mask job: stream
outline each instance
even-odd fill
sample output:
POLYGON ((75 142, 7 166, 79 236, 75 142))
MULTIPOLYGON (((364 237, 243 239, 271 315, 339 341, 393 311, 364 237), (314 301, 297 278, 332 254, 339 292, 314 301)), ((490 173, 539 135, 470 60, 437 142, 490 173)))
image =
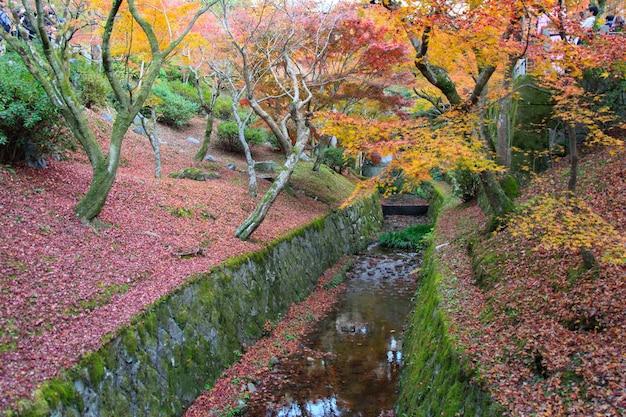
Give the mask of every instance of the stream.
POLYGON ((354 266, 346 274, 345 282, 348 289, 341 295, 336 311, 319 323, 316 330, 304 343, 305 355, 285 361, 281 361, 280 365, 291 377, 280 392, 274 393, 278 401, 256 407, 248 411, 247 416, 281 417, 392 416, 397 396, 398 375, 403 358, 401 337, 407 316, 412 307, 411 299, 416 287, 416 270, 421 262, 421 254, 399 250, 389 251, 374 245, 356 256, 354 266))

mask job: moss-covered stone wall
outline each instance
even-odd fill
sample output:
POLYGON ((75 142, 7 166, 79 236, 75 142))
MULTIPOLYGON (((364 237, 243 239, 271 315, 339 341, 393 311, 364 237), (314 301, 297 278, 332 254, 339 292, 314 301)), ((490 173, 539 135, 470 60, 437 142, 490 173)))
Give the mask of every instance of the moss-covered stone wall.
POLYGON ((382 212, 378 196, 372 196, 331 214, 274 242, 262 251, 232 259, 211 271, 191 278, 187 285, 161 300, 135 319, 132 325, 120 331, 99 351, 86 358, 76 369, 67 371, 63 377, 46 383, 36 393, 35 400, 23 403, 16 415, 33 416, 180 416, 206 386, 211 386, 224 369, 235 362, 244 344, 251 345, 260 338, 266 321, 275 320, 293 303, 305 298, 315 286, 320 275, 343 255, 353 253, 363 248, 382 225, 382 212))
MULTIPOLYGON (((470 369, 458 353, 453 340, 449 338, 445 315, 439 305, 444 295, 441 283, 445 278, 438 267, 437 251, 432 242, 425 255, 420 274, 421 281, 414 297, 415 306, 408 320, 407 329, 403 338, 404 363, 400 378, 399 397, 396 410, 399 417, 445 416, 495 416, 499 413, 497 407, 492 404, 488 395, 478 386, 472 383, 470 369)), ((434 221, 444 208, 459 202, 451 197, 450 189, 446 184, 431 182, 425 186, 430 205, 429 215, 434 221)))

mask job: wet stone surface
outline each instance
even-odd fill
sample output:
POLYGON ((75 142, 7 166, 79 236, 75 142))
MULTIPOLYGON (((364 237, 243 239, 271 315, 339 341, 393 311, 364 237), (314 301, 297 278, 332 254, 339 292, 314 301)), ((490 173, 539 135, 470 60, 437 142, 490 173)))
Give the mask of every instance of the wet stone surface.
MULTIPOLYGON (((262 404, 251 402, 246 416, 315 417, 348 416, 392 416, 397 396, 397 379, 402 360, 402 334, 416 285, 417 269, 421 261, 421 255, 411 252, 384 253, 380 248, 372 247, 366 252, 355 256, 355 265, 346 275, 345 283, 347 287, 334 313, 318 324, 317 330, 306 340, 302 354, 276 364, 277 377, 284 378, 280 384, 281 388, 273 393, 273 399, 262 404)), ((421 219, 403 219, 403 223, 421 221, 421 219)))

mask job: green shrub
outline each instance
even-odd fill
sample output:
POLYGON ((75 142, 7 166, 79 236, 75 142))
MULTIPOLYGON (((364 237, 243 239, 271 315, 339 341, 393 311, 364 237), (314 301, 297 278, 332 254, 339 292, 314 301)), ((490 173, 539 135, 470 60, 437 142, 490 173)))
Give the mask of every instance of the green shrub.
POLYGON ((186 99, 178 94, 172 92, 167 82, 161 82, 152 88, 152 94, 162 100, 155 108, 158 121, 178 129, 188 125, 191 118, 198 113, 199 106, 195 103, 186 99))
POLYGON ((199 105, 200 103, 199 95, 195 86, 189 83, 184 83, 178 79, 173 81, 169 81, 168 84, 171 92, 179 95, 182 97, 199 105))
POLYGON ((43 89, 27 70, 18 57, 12 54, 6 53, 0 60, 0 160, 9 162, 25 160, 32 161, 39 159, 42 154, 59 152, 71 145, 70 137, 61 134, 60 127, 63 122, 59 111, 54 107, 43 89))
MULTIPOLYGON (((215 142, 215 146, 220 149, 231 152, 240 154, 244 152, 243 145, 239 142, 238 133, 238 127, 236 122, 229 121, 227 122, 220 123, 217 129, 217 137, 215 142)), ((245 128, 244 135, 247 143, 252 144, 259 144, 263 142, 262 129, 254 128, 245 128)))
POLYGON ((450 178, 450 182, 453 188, 454 195, 460 198, 464 203, 473 199, 479 194, 481 184, 478 175, 470 170, 458 168, 449 174, 450 178))
POLYGON ((389 232, 381 234, 378 238, 378 242, 382 247, 405 249, 420 249, 426 247, 425 238, 432 230, 432 225, 417 225, 409 227, 398 232, 389 232))
POLYGON ((232 108, 232 99, 228 97, 221 97, 223 96, 217 98, 213 110, 215 117, 224 120, 228 120, 232 119, 233 115, 232 108))
POLYGON ((340 173, 344 170, 355 166, 355 158, 344 154, 344 148, 339 148, 331 147, 324 149, 323 159, 323 163, 332 169, 336 172, 340 173))
POLYGON ((111 88, 105 75, 101 72, 97 66, 93 66, 84 60, 79 60, 73 65, 72 77, 79 93, 83 105, 88 108, 97 107, 105 107, 107 103, 107 97, 111 92, 111 88))

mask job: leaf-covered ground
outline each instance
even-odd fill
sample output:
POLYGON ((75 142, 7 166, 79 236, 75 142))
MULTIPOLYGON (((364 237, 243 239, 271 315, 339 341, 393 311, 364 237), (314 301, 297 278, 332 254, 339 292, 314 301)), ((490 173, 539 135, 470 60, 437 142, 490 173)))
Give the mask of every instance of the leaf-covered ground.
MULTIPOLYGON (((235 228, 247 217, 256 202, 247 195, 248 174, 227 169, 226 164, 233 162, 240 171, 245 170, 244 159, 211 148, 209 152, 218 158, 218 162, 205 165, 206 169, 220 174, 221 178, 207 181, 179 180, 166 177, 169 173, 191 166, 193 156, 199 146, 188 141, 188 137, 203 138, 204 122, 199 118, 183 131, 159 130, 162 142, 163 177, 155 180, 152 151, 147 138, 129 132, 123 147, 119 174, 100 219, 113 226, 97 231, 84 225, 74 216, 73 207, 90 185, 91 171, 85 157, 78 153, 67 155, 59 161, 49 159, 47 170, 16 166, 0 168, 0 411, 20 397, 27 396, 38 384, 77 362, 84 354, 100 347, 105 336, 114 332, 144 308, 182 284, 192 275, 206 270, 230 257, 261 248, 263 244, 326 213, 330 207, 300 193, 281 194, 250 242, 242 242, 234 237, 235 228), (195 253, 200 256, 182 257, 182 253, 195 253)), ((104 143, 110 126, 96 114, 91 114, 92 123, 104 143)), ((280 161, 280 156, 267 149, 257 148, 256 160, 272 159, 280 161)), ((260 192, 266 191, 270 182, 260 181, 260 192)))
MULTIPOLYGON (((489 390, 496 401, 505 406, 508 416, 626 416, 626 265, 625 261, 626 243, 624 232, 626 216, 626 154, 622 151, 616 154, 604 151, 584 156, 581 166, 578 195, 601 220, 598 226, 615 232, 618 241, 612 262, 602 261, 604 247, 591 242, 589 248, 597 262, 595 266, 585 268, 580 249, 559 249, 542 245, 543 232, 548 226, 548 219, 535 225, 535 236, 521 238, 513 224, 495 235, 476 234, 485 225, 485 217, 476 205, 455 207, 441 216, 437 226, 437 244, 442 245, 438 253, 447 277, 444 286, 446 308, 449 313, 451 333, 478 371, 477 377, 489 390)), ((559 185, 567 182, 567 166, 560 166, 539 177, 526 189, 518 202, 531 201, 534 209, 542 204, 542 199, 530 200, 535 196, 556 195, 562 190, 559 185)), ((560 227, 564 229, 577 226, 564 221, 560 227)), ((525 214, 533 216, 532 209, 525 214)))
MULTIPOLYGON (((50 161, 48 170, 17 167, 0 169, 0 409, 27 394, 41 382, 78 361, 83 354, 99 347, 104 337, 125 324, 143 308, 184 283, 186 278, 240 253, 259 249, 263 244, 327 212, 328 206, 298 193, 282 194, 251 242, 242 242, 232 236, 255 203, 247 194, 247 175, 224 168, 232 161, 242 170, 243 160, 211 149, 220 162, 205 166, 222 178, 203 182, 167 178, 167 174, 189 166, 197 146, 185 140, 190 136, 202 138, 201 120, 180 133, 162 129, 164 178, 154 179, 152 156, 147 139, 130 133, 125 143, 119 175, 100 219, 113 227, 96 231, 80 223, 73 214, 73 206, 87 189, 92 172, 84 157, 77 153, 59 161, 50 161), (181 257, 180 253, 197 253, 201 256, 181 257)), ((536 236, 521 237, 512 226, 494 235, 479 234, 487 219, 476 206, 470 204, 450 209, 439 218, 436 233, 441 265, 449 278, 442 283, 452 334, 477 370, 477 376, 511 415, 621 416, 626 411, 626 272, 624 263, 602 261, 604 247, 590 247, 599 265, 586 269, 579 250, 540 247, 542 228, 539 223, 536 236)), ((239 406, 238 400, 250 395, 249 401, 272 401, 264 384, 279 384, 285 376, 271 372, 270 359, 297 349, 297 339, 332 306, 335 289, 324 289, 325 275, 311 305, 294 306, 283 323, 268 323, 269 338, 247 351, 240 363, 226 371, 213 390, 202 395, 187 415, 194 416, 216 408, 223 410, 239 406), (255 394, 247 393, 250 374, 255 378, 255 394)), ((623 249, 626 218, 626 154, 606 152, 586 155, 581 165, 579 194, 584 204, 618 235, 623 249)), ((563 167, 548 172, 526 189, 518 202, 529 201, 536 195, 553 195, 566 180, 567 170, 563 167)), ((92 121, 104 137, 109 127, 95 114, 92 121)), ((257 160, 279 158, 267 150, 258 150, 257 160)))

